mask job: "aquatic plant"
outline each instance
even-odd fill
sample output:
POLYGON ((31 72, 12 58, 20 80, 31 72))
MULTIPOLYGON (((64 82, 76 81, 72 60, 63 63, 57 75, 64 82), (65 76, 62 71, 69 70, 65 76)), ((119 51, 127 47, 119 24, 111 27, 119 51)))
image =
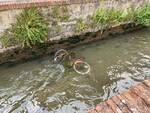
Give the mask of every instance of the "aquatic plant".
POLYGON ((145 25, 146 26, 150 26, 150 5, 147 3, 146 3, 142 6, 137 8, 134 15, 135 17, 135 22, 139 24, 145 25))
POLYGON ((22 47, 27 46, 31 47, 31 45, 38 43, 40 43, 44 41, 47 37, 48 33, 48 24, 47 22, 42 16, 37 8, 32 8, 28 9, 24 9, 22 13, 17 17, 16 23, 11 25, 11 26, 4 34, 1 39, 2 43, 5 47, 12 45, 21 45, 22 47))

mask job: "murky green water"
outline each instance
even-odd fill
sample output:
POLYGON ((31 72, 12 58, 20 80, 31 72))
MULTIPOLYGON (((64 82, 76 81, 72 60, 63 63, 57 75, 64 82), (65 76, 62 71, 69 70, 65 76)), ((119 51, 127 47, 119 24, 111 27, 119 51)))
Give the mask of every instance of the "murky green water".
POLYGON ((39 59, 34 61, 21 64, 13 66, 6 66, 0 67, 0 113, 49 113, 84 113, 88 109, 92 107, 98 103, 107 99, 114 95, 127 89, 131 86, 145 79, 150 78, 150 31, 145 30, 134 33, 132 33, 120 36, 116 38, 105 40, 99 42, 84 46, 79 47, 73 50, 76 52, 88 62, 91 66, 91 70, 90 74, 85 76, 76 74, 73 70, 67 70, 63 74, 60 69, 57 65, 53 64, 52 57, 39 59))

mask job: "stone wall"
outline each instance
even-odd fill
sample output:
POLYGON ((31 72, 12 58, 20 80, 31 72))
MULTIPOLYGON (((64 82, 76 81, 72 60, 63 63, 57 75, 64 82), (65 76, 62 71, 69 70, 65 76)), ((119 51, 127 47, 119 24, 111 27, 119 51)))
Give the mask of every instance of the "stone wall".
MULTIPOLYGON (((65 2, 58 0, 58 1, 53 3, 53 2, 50 3, 45 0, 44 1, 46 2, 41 2, 40 5, 37 4, 39 3, 34 3, 34 6, 39 6, 41 5, 41 9, 40 7, 42 13, 46 18, 49 22, 49 38, 57 39, 62 38, 69 37, 67 36, 72 36, 77 33, 75 33, 75 26, 79 18, 82 18, 85 23, 89 23, 89 19, 90 17, 95 11, 99 6, 104 7, 112 7, 126 9, 131 6, 135 6, 135 7, 141 4, 142 4, 143 0, 131 0, 127 2, 127 0, 125 1, 108 0, 104 0, 100 2, 95 0, 72 0, 65 2), (57 16, 61 16, 62 17, 61 20, 58 20, 57 16), (61 3, 62 5, 59 4, 61 3)), ((0 25, 1 23, 0 30, 0 36, 2 35, 3 31, 10 27, 10 24, 15 22, 16 16, 20 14, 22 12, 22 8, 29 7, 29 6, 32 7, 31 3, 28 1, 27 3, 21 2, 12 3, 7 5, 3 3, 3 4, 0 3, 0 25), (24 4, 23 6, 21 5, 24 4), (9 7, 12 6, 14 7, 9 7)), ((90 27, 89 25, 87 31, 91 31, 90 27)), ((51 0, 53 1, 55 0, 51 0)))
POLYGON ((16 16, 20 14, 21 12, 21 10, 8 10, 6 11, 1 11, 0 14, 0 36, 3 34, 4 30, 5 30, 10 27, 11 23, 14 23, 16 19, 16 16))
POLYGON ((12 2, 9 4, 0 3, 0 24, 1 22, 0 31, 0 35, 2 35, 4 31, 5 30, 10 27, 11 23, 15 23, 17 15, 18 15, 22 12, 23 8, 26 8, 34 6, 39 7, 44 17, 48 20, 49 24, 49 32, 48 41, 44 43, 35 46, 31 48, 22 48, 17 46, 13 47, 5 48, 0 45, 0 64, 2 64, 8 62, 13 62, 25 60, 41 56, 46 55, 57 50, 61 48, 66 48, 76 46, 85 43, 105 38, 110 35, 115 34, 120 34, 126 32, 135 30, 140 28, 142 27, 137 26, 132 23, 127 23, 106 29, 105 30, 104 34, 101 34, 101 32, 99 29, 91 28, 90 25, 89 26, 90 21, 90 17, 95 11, 99 6, 104 7, 111 7, 118 8, 126 10, 129 6, 137 7, 142 4, 145 0, 127 0, 123 1, 119 0, 69 0, 51 0, 53 1, 40 0, 46 2, 37 2, 33 3, 31 2, 21 3, 23 2, 16 3, 12 2), (75 31, 76 25, 79 19, 82 19, 85 24, 89 25, 83 32, 77 32, 75 31))
POLYGON ((0 65, 3 64, 8 63, 12 63, 29 60, 31 59, 45 56, 55 52, 60 49, 68 49, 81 45, 85 44, 90 43, 104 39, 110 37, 108 36, 113 36, 121 34, 126 33, 133 31, 138 30, 144 27, 135 24, 133 23, 124 23, 126 24, 121 24, 114 26, 111 27, 104 30, 103 29, 103 34, 101 30, 94 32, 90 32, 80 35, 76 35, 72 37, 64 38, 63 38, 60 40, 56 40, 50 41, 36 45, 31 48, 27 47, 26 48, 22 48, 15 46, 17 47, 12 47, 5 49, 0 49, 0 65))

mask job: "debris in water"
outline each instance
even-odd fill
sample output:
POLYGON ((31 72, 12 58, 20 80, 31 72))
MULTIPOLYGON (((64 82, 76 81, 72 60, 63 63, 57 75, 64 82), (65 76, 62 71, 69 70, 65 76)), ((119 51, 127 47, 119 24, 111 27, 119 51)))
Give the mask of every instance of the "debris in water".
POLYGON ((68 52, 67 50, 61 49, 59 50, 55 53, 54 60, 54 62, 58 63, 57 68, 58 68, 62 71, 60 72, 65 72, 65 69, 63 65, 60 64, 63 63, 64 63, 66 67, 72 67, 76 73, 83 75, 87 74, 89 73, 91 69, 89 64, 87 62, 80 60, 82 59, 77 58, 77 55, 73 52, 68 52))

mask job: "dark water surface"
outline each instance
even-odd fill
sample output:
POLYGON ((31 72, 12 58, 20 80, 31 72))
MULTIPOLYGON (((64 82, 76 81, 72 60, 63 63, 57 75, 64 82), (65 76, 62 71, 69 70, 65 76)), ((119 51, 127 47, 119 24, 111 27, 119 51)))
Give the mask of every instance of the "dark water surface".
POLYGON ((150 78, 150 31, 145 29, 141 31, 136 32, 122 35, 115 38, 111 39, 104 40, 99 42, 79 47, 73 50, 79 54, 86 61, 91 65, 91 71, 89 75, 79 75, 72 70, 68 70, 66 69, 65 73, 62 73, 59 65, 54 64, 52 56, 17 65, 13 66, 6 66, 0 67, 0 113, 84 113, 88 109, 92 107, 98 103, 107 99, 114 95, 127 89, 131 86, 136 84, 141 81, 150 78))

